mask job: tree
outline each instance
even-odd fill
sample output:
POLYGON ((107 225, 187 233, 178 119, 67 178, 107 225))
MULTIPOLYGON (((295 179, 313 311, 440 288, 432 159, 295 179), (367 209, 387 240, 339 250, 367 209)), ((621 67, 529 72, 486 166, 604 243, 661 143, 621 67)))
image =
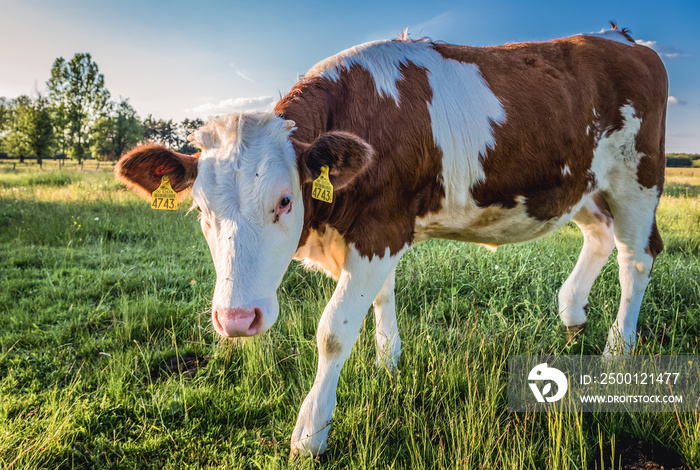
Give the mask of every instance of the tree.
POLYGON ((143 122, 144 136, 145 140, 162 144, 168 148, 175 149, 179 148, 183 143, 180 136, 178 135, 177 124, 174 123, 172 119, 166 121, 162 119, 155 120, 152 115, 149 114, 143 122))
POLYGON ((12 101, 4 97, 0 97, 0 149, 3 145, 2 143, 10 123, 11 115, 11 111, 12 101))
POLYGON ((4 131, 6 125, 9 123, 11 110, 12 102, 5 97, 0 97, 0 134, 4 131))
POLYGON ((55 140, 59 150, 64 156, 68 153, 70 140, 69 133, 69 122, 66 108, 64 103, 55 103, 51 108, 52 120, 54 127, 54 132, 55 140))
POLYGON ((30 118, 27 129, 27 134, 28 144, 32 152, 37 158, 37 162, 41 165, 41 159, 49 155, 55 141, 51 110, 47 99, 39 95, 33 102, 30 107, 30 118))
POLYGON ((12 101, 5 101, 7 120, 8 122, 5 127, 5 136, 2 145, 5 152, 19 157, 20 163, 24 163, 24 158, 28 156, 36 156, 40 164, 42 157, 48 156, 54 143, 54 135, 50 109, 46 98, 39 95, 33 101, 29 96, 23 95, 12 101))
POLYGON ((8 124, 6 127, 6 133, 2 143, 4 152, 19 158, 20 163, 24 163, 25 157, 29 156, 31 152, 31 148, 28 136, 28 129, 30 125, 31 117, 31 99, 26 95, 21 95, 10 102, 11 104, 8 108, 8 124))
POLYGON ((181 140, 183 144, 178 151, 185 154, 194 154, 199 150, 189 144, 187 139, 190 134, 195 132, 198 128, 202 127, 205 123, 202 119, 196 118, 191 120, 186 118, 178 126, 181 132, 181 140))
POLYGON ((103 113, 109 101, 110 93, 105 87, 103 74, 99 73, 98 65, 93 61, 89 53, 76 53, 69 63, 62 56, 56 59, 51 70, 51 77, 47 83, 50 99, 55 108, 65 113, 66 126, 63 130, 72 157, 82 161, 86 153, 87 145, 92 127, 96 121, 103 113))
POLYGON ((124 99, 119 103, 110 103, 110 113, 99 118, 93 127, 92 146, 92 150, 97 158, 105 160, 116 160, 126 151, 138 143, 143 137, 143 130, 136 112, 132 106, 128 103, 128 99, 124 99))

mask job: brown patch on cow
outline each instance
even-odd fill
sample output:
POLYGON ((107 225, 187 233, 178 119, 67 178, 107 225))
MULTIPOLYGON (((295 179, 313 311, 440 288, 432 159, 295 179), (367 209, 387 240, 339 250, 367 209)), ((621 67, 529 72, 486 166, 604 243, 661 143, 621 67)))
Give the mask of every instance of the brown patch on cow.
MULTIPOLYGON (((471 189, 478 206, 485 207, 499 205, 505 208, 516 207, 516 196, 525 196, 528 215, 542 221, 562 216, 583 197, 595 189, 595 175, 590 172, 594 149, 603 133, 608 135, 622 128, 624 122, 620 109, 630 102, 643 119, 645 128, 639 131, 640 140, 653 139, 657 154, 660 135, 664 130, 656 118, 647 123, 648 116, 665 108, 666 81, 664 68, 656 53, 645 47, 631 46, 592 36, 576 36, 544 43, 517 44, 488 48, 435 44, 435 49, 446 58, 478 65, 484 78, 503 105, 506 113, 506 121, 494 129, 496 147, 488 150, 482 160, 486 179, 471 189), (568 175, 561 170, 568 166, 568 175)), ((656 163, 653 168, 659 175, 656 163)))
POLYGON ((158 188, 161 182, 162 176, 167 175, 170 179, 171 186, 177 193, 182 193, 189 188, 196 177, 199 154, 193 156, 177 153, 161 145, 149 143, 136 147, 121 158, 117 163, 114 170, 117 179, 131 188, 144 199, 149 199, 152 192, 158 188))
POLYGON ((337 281, 341 275, 347 254, 347 246, 346 242, 340 234, 334 229, 324 227, 324 231, 307 230, 302 234, 303 241, 295 254, 296 259, 303 259, 307 267, 313 267, 324 271, 331 277, 337 281))
POLYGON ((659 232, 657 225, 656 220, 654 220, 651 231, 647 246, 645 250, 646 253, 651 255, 655 260, 658 255, 664 249, 664 244, 659 232))
MULTIPOLYGON (((300 81, 290 93, 279 102, 275 109, 276 114, 295 121, 297 128, 293 135, 293 141, 312 143, 325 132, 339 131, 354 134, 370 145, 373 150, 373 157, 362 175, 334 193, 334 201, 329 204, 311 198, 311 183, 301 185, 306 219, 299 246, 305 245, 311 230, 323 235, 326 226, 334 228, 364 256, 383 256, 388 247, 392 256, 413 240, 415 218, 441 209, 445 193, 442 181, 442 153, 434 142, 428 108, 433 96, 426 70, 413 64, 401 65, 401 78, 396 84, 401 99, 399 105, 390 97, 381 96, 378 92, 371 74, 362 67, 356 66, 340 72, 338 81, 315 77, 300 81)), ((295 147, 299 156, 304 157, 304 146, 297 143, 295 147)), ((298 160, 301 175, 306 162, 298 160)))
POLYGON ((592 199, 598 209, 598 212, 592 214, 602 223, 604 223, 609 226, 614 220, 612 212, 606 199, 602 192, 597 192, 592 195, 592 199))
POLYGON ((657 185, 657 173, 655 169, 654 161, 652 157, 644 155, 640 160, 637 169, 637 179, 639 183, 643 186, 647 188, 651 188, 657 185))
POLYGON ((658 109, 652 110, 643 116, 641 127, 635 142, 636 150, 643 155, 638 164, 637 169, 637 180, 639 184, 646 188, 651 188, 656 187, 660 198, 663 190, 665 175, 666 158, 665 151, 665 139, 664 124, 666 120, 666 107, 664 104, 663 109, 658 109))
POLYGON ((321 343, 321 354, 327 357, 336 357, 341 353, 343 349, 343 345, 340 339, 337 335, 333 334, 326 334, 321 343))

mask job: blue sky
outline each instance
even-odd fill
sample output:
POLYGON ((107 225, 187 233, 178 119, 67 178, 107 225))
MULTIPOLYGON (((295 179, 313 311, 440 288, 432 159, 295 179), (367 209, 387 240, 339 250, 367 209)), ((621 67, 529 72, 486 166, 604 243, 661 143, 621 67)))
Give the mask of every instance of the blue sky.
POLYGON ((433 0, 391 2, 356 0, 345 2, 319 1, 274 1, 242 2, 229 0, 171 1, 127 0, 113 1, 63 0, 0 0, 0 96, 13 97, 38 90, 43 92, 53 60, 60 55, 69 60, 75 52, 90 52, 98 65, 114 98, 127 97, 143 118, 149 113, 160 118, 202 117, 249 108, 264 108, 288 92, 298 77, 317 62, 344 49, 366 41, 394 37, 406 27, 413 37, 427 36, 452 43, 482 46, 524 41, 540 41, 585 32, 600 31, 611 19, 631 29, 634 38, 652 45, 662 55, 671 79, 667 135, 667 152, 700 152, 700 0, 645 1, 588 1, 584 2, 499 0, 465 2, 433 0))

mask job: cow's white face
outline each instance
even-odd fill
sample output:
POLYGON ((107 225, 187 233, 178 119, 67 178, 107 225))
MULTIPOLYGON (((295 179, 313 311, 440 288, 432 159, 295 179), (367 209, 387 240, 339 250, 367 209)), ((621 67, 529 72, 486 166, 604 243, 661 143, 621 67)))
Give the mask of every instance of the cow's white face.
POLYGON ((222 118, 233 122, 219 123, 219 131, 226 128, 235 135, 220 135, 213 126, 206 126, 195 133, 192 140, 203 149, 198 164, 198 173, 193 185, 193 202, 200 211, 201 226, 214 262, 217 277, 212 308, 212 322, 217 332, 224 336, 249 336, 265 332, 277 319, 279 308, 276 291, 297 248, 303 226, 303 207, 296 156, 289 138, 294 123, 269 115, 251 115, 246 118, 230 115, 222 118))
POLYGON ((242 113, 214 118, 189 138, 202 151, 199 157, 180 154, 157 144, 146 144, 133 149, 119 161, 115 168, 115 176, 147 199, 159 185, 163 176, 168 176, 174 190, 181 194, 192 184, 194 205, 201 211, 201 225, 214 262, 217 276, 212 308, 212 321, 217 332, 225 336, 251 336, 265 331, 275 322, 279 311, 276 291, 298 246, 304 222, 304 211, 301 185, 318 177, 323 166, 329 166, 331 183, 340 190, 365 170, 372 157, 372 148, 357 136, 342 132, 327 132, 311 143, 293 141, 291 135, 295 124, 270 113, 242 113))

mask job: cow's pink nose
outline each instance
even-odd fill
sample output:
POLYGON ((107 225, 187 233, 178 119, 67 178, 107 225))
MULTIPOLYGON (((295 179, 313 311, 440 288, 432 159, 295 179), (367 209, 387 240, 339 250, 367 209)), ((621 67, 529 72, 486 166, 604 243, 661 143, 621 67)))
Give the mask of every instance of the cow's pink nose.
POLYGON ((212 320, 215 330, 222 336, 236 337, 251 336, 255 335, 259 332, 262 322, 263 314, 260 308, 256 307, 246 308, 223 308, 215 307, 212 312, 212 320))

